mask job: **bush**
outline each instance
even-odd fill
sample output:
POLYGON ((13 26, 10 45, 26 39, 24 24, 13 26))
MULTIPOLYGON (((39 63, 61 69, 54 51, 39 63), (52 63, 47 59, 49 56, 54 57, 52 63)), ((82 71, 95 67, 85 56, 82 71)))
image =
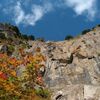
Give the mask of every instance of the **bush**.
POLYGON ((23 34, 21 35, 22 39, 28 40, 28 36, 25 34, 23 34))
POLYGON ((17 33, 21 33, 20 32, 17 26, 15 26, 11 28, 17 33))
POLYGON ((48 90, 46 89, 38 88, 40 89, 35 90, 35 93, 39 96, 44 97, 42 98, 47 98, 50 94, 48 90))
POLYGON ((81 32, 83 33, 80 34, 84 35, 92 30, 89 29, 87 29, 81 32))
POLYGON ((100 24, 99 24, 96 26, 100 27, 100 24))
POLYGON ((23 52, 24 54, 23 48, 19 50, 20 58, 10 56, 10 57, 5 53, 0 53, 0 100, 51 100, 49 99, 50 97, 49 92, 44 86, 44 82, 42 78, 44 78, 39 74, 41 66, 41 62, 45 61, 42 54, 33 55, 32 53, 28 54, 30 53, 25 54, 24 59, 22 53, 23 52), (24 67, 21 65, 25 65, 25 70, 21 67, 24 67), (36 88, 34 87, 39 86, 36 88))
POLYGON ((23 34, 21 35, 22 39, 29 40, 35 40, 35 37, 33 35, 29 35, 29 36, 25 34, 23 34))
POLYGON ((5 34, 4 33, 0 33, 0 39, 6 39, 5 34))
POLYGON ((10 55, 15 51, 15 49, 13 45, 8 45, 7 48, 8 46, 7 54, 10 55))
POLYGON ((43 38, 37 38, 36 40, 43 42, 45 42, 45 39, 43 38))
POLYGON ((68 40, 73 39, 73 36, 69 35, 65 37, 65 40, 68 40))
POLYGON ((33 35, 29 35, 28 38, 30 40, 35 40, 35 37, 33 35))

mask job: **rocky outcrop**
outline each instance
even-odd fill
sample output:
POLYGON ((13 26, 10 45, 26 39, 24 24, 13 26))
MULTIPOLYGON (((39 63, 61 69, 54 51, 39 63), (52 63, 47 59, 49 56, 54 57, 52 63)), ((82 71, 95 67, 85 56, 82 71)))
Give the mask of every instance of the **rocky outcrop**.
POLYGON ((44 77, 45 82, 47 86, 48 87, 50 88, 53 94, 52 96, 52 100, 100 100, 100 28, 99 28, 91 31, 85 35, 84 35, 68 41, 52 42, 41 42, 35 41, 37 42, 31 42, 32 48, 30 48, 29 52, 35 52, 35 48, 38 47, 42 48, 41 49, 41 52, 45 55, 47 59, 46 66, 46 71, 44 77))
MULTIPOLYGON (((46 62, 43 62, 41 63, 47 67, 41 67, 40 72, 44 79, 44 81, 46 85, 51 91, 52 92, 51 99, 54 100, 100 100, 100 27, 97 27, 95 28, 91 31, 84 35, 80 36, 77 37, 68 41, 51 42, 51 41, 44 42, 28 40, 24 40, 21 38, 16 37, 16 36, 19 31, 17 28, 18 27, 9 27, 9 25, 4 24, 0 24, 0 52, 3 53, 7 53, 11 55, 9 56, 16 56, 18 59, 20 55, 19 55, 17 51, 21 48, 19 47, 23 47, 24 53, 28 54, 32 53, 31 54, 35 55, 36 53, 37 48, 39 49, 37 50, 46 57, 46 62), (11 36, 12 37, 13 37, 10 42, 8 41, 9 39, 5 42, 5 38, 9 38, 11 36), (13 45, 14 47, 14 48, 12 47, 13 45), (3 43, 2 41, 3 39, 3 43)), ((22 76, 22 72, 25 71, 25 67, 23 64, 18 71, 18 76, 22 76)), ((20 37, 20 33, 19 36, 20 37)))

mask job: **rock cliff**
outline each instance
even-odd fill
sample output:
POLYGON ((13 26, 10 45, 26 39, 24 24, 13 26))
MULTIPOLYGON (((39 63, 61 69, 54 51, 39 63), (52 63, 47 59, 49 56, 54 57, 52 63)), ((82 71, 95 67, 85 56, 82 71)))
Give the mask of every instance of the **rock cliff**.
MULTIPOLYGON (((18 47, 24 45, 24 52, 26 53, 30 53, 34 55, 36 53, 36 49, 39 48, 42 55, 43 54, 46 58, 46 62, 41 62, 47 67, 41 67, 40 70, 43 76, 44 81, 46 86, 51 90, 51 100, 100 100, 100 27, 96 27, 89 32, 84 35, 81 35, 73 39, 64 41, 54 42, 50 41, 44 42, 28 40, 29 41, 24 40, 24 42, 20 43, 21 41, 17 43, 16 44, 15 48, 10 56, 18 56, 17 53, 18 47)), ((6 41, 5 43, 0 43, 0 52, 7 52, 8 48, 6 51, 5 47, 5 44, 8 45, 6 41)), ((1 31, 0 35, 4 34, 1 32, 5 29, 0 29, 1 31)), ((16 40, 13 44, 12 42, 13 46, 16 41, 17 42, 16 40)), ((5 35, 7 32, 6 30, 5 35)), ((14 33, 16 36, 15 32, 14 33)), ((11 47, 10 48, 12 51, 11 47)))
POLYGON ((33 42, 28 43, 33 47, 29 49, 30 52, 34 51, 34 48, 39 47, 41 48, 41 53, 45 55, 47 59, 46 64, 46 70, 44 75, 44 79, 46 84, 51 90, 53 94, 52 95, 52 100, 100 100, 100 27, 96 27, 85 35, 80 36, 68 41, 50 42, 51 41, 45 42, 37 42, 39 41, 33 42))

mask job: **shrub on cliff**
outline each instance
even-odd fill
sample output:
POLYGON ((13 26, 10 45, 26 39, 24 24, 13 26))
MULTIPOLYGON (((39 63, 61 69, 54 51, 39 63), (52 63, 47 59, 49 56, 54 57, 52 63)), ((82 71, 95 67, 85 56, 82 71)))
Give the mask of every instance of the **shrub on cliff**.
POLYGON ((65 40, 68 40, 73 39, 73 36, 69 35, 68 34, 65 38, 65 40))
POLYGON ((100 27, 100 24, 99 24, 96 26, 100 27))
POLYGON ((36 40, 38 41, 45 42, 45 39, 43 38, 37 38, 36 40))
POLYGON ((22 34, 21 37, 22 39, 29 40, 35 40, 35 37, 33 35, 29 35, 29 36, 25 34, 22 34))
POLYGON ((82 32, 81 34, 83 35, 91 31, 90 29, 87 29, 83 31, 82 32))
POLYGON ((0 34, 0 39, 6 39, 5 34, 1 33, 0 34))
MULTIPOLYGON (((8 56, 7 53, 0 53, 0 100, 49 100, 50 97, 49 92, 46 88, 40 72, 40 68, 42 67, 46 68, 44 67, 46 66, 41 63, 46 61, 45 55, 44 57, 40 52, 36 51, 39 53, 35 55, 34 55, 31 53, 25 53, 23 48, 20 48, 18 51, 20 57, 18 58, 14 56, 8 56), (24 67, 25 69, 22 68, 24 67)), ((10 47, 11 51, 13 47, 10 47)))
POLYGON ((29 35, 28 38, 30 40, 35 40, 35 37, 33 35, 29 35))

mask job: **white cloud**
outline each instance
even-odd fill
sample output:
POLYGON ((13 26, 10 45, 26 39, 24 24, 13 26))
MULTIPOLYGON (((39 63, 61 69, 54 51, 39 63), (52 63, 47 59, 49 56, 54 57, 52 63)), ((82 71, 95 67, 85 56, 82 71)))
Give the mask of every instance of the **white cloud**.
POLYGON ((97 11, 96 7, 97 9, 96 5, 97 7, 96 2, 96 0, 64 0, 66 5, 66 6, 70 7, 74 10, 77 15, 79 15, 86 14, 86 15, 89 19, 93 19, 95 16, 97 11))
POLYGON ((14 20, 16 24, 21 24, 19 23, 23 22, 25 15, 25 14, 22 8, 21 9, 21 5, 20 2, 17 2, 17 4, 14 8, 13 10, 15 15, 14 16, 14 20))
MULTIPOLYGON (((10 0, 10 3, 9 1, 5 0, 6 1, 8 1, 2 4, 0 4, 2 9, 2 12, 7 15, 14 20, 14 21, 17 25, 21 24, 28 25, 32 25, 32 26, 36 25, 36 23, 42 19, 45 15, 53 10, 57 11, 58 9, 62 9, 63 11, 63 7, 65 12, 65 8, 69 7, 70 9, 74 9, 73 10, 76 14, 77 15, 82 15, 87 16, 87 17, 90 21, 94 19, 97 13, 97 0, 10 0)), ((66 12, 67 14, 67 9, 66 12)))
POLYGON ((14 19, 16 24, 20 24, 23 23, 27 25, 33 25, 34 26, 35 25, 37 21, 41 20, 44 15, 53 9, 51 4, 49 3, 48 3, 41 5, 37 5, 33 4, 31 10, 30 8, 31 12, 32 13, 28 13, 28 14, 23 10, 20 2, 17 2, 16 6, 14 8, 14 19))

